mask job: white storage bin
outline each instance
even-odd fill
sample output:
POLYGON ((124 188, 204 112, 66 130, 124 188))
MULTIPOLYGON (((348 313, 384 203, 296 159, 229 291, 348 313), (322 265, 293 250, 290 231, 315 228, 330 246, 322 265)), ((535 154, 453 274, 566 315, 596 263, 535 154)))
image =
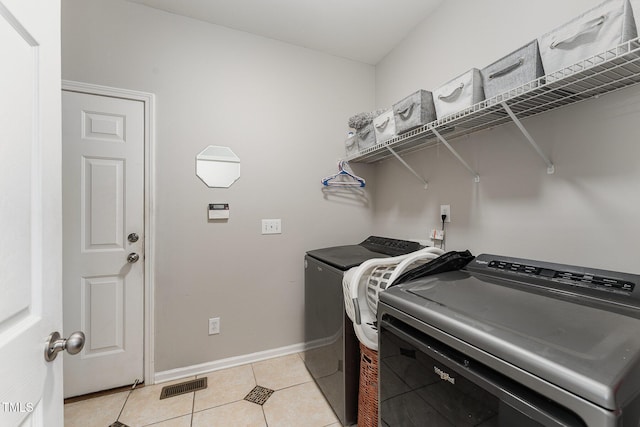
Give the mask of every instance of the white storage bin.
POLYGON ((432 93, 425 90, 419 90, 393 105, 393 114, 395 122, 396 133, 399 135, 408 131, 424 125, 436 119, 435 110, 432 93))
POLYGON ((439 119, 462 110, 485 99, 482 84, 482 78, 478 69, 474 68, 433 91, 433 97, 437 118, 439 119))
POLYGON ((547 74, 551 73, 614 47, 638 36, 631 5, 629 0, 607 0, 564 25, 538 38, 539 46, 543 65, 547 74))
POLYGON ((373 119, 373 123, 374 131, 376 139, 376 143, 380 143, 388 140, 396 136, 396 129, 393 110, 388 110, 380 115, 373 119))
POLYGON ((488 99, 535 80, 544 75, 543 68, 537 41, 536 39, 523 47, 504 57, 481 70, 484 92, 486 99, 488 99))
POLYGON ((361 151, 365 149, 375 145, 376 141, 374 129, 372 123, 370 123, 364 127, 356 132, 356 136, 355 136, 357 144, 358 150, 361 151))
POLYGON ((345 152, 347 157, 350 156, 357 154, 359 152, 358 147, 357 138, 355 134, 352 135, 345 139, 345 152))

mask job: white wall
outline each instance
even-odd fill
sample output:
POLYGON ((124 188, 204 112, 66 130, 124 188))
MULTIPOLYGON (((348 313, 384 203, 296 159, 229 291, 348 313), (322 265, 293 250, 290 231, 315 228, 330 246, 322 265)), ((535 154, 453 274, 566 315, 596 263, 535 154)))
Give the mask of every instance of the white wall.
MULTIPOLYGON (((407 162, 430 181, 428 191, 394 159, 376 165, 375 229, 378 234, 425 237, 429 229, 439 225, 439 204, 451 204, 452 223, 447 225, 447 249, 469 249, 474 253, 494 253, 640 273, 640 226, 637 221, 640 216, 640 145, 637 137, 640 118, 640 88, 635 87, 526 120, 524 124, 556 165, 556 174, 547 176, 545 165, 512 124, 455 140, 452 145, 481 176, 481 183, 474 183, 466 169, 441 145, 406 157, 407 162)), ((596 4, 601 0, 544 0, 533 2, 506 0, 448 0, 376 67, 376 103, 378 108, 387 107, 418 89, 430 90, 473 67, 482 68, 596 4)))
POLYGON ((453 145, 481 175, 481 183, 474 183, 465 169, 441 146, 408 156, 407 161, 431 182, 428 191, 393 158, 373 167, 353 165, 375 192, 360 198, 322 193, 318 179, 334 171, 341 153, 347 118, 355 113, 389 105, 419 88, 432 89, 472 67, 481 68, 600 1, 596 0, 535 1, 485 0, 448 0, 374 69, 365 65, 151 9, 120 0, 62 0, 62 78, 156 93, 157 97, 157 163, 156 370, 161 371, 299 343, 303 340, 303 252, 308 249, 357 241, 373 232, 394 237, 426 239, 427 231, 437 225, 440 204, 451 204, 453 222, 447 227, 448 249, 470 248, 474 253, 493 252, 639 273, 640 207, 640 152, 636 123, 640 122, 640 88, 633 88, 523 121, 557 166, 556 175, 546 175, 544 165, 512 124, 454 141, 453 145), (209 144, 229 145, 242 160, 242 178, 229 189, 207 189, 195 175, 195 154, 209 144), (232 216, 228 223, 207 223, 206 204, 213 202, 229 202, 232 216), (260 218, 283 218, 282 236, 260 236, 260 218), (221 335, 207 337, 206 319, 221 316, 221 335))
MULTIPOLYGON (((320 178, 336 171, 336 161, 342 156, 347 117, 359 111, 370 111, 374 106, 374 71, 373 67, 118 0, 62 0, 62 76, 66 79, 151 92, 157 95, 156 199, 157 203, 156 268, 156 371, 163 371, 303 342, 303 254, 307 249, 357 242, 369 234, 372 222, 370 197, 339 197, 321 192, 320 178), (195 155, 209 144, 229 146, 240 157, 242 176, 230 189, 209 189, 195 176, 195 155), (227 223, 208 223, 206 207, 211 202, 228 202, 232 216, 227 223), (283 235, 261 236, 261 218, 282 218, 283 235), (221 316, 221 335, 207 336, 207 318, 221 316)), ((354 168, 373 184, 375 180, 364 165, 354 168)))

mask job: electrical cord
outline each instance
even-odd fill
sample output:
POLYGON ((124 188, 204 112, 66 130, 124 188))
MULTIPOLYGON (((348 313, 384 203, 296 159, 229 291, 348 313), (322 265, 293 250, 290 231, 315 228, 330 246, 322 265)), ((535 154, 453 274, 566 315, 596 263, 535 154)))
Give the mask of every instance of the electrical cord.
POLYGON ((447 217, 447 215, 446 214, 442 214, 441 217, 442 221, 442 225, 441 229, 443 233, 440 248, 443 250, 445 250, 445 241, 446 237, 445 228, 445 221, 447 217))

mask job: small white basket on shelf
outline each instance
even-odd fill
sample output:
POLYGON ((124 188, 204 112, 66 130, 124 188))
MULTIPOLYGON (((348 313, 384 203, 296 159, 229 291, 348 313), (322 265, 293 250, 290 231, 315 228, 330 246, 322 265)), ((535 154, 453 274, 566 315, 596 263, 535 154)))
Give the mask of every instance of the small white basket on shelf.
POLYGON ((379 293, 384 290, 398 277, 406 271, 428 262, 438 257, 444 253, 443 249, 428 247, 412 253, 395 257, 370 259, 347 271, 343 278, 343 292, 345 304, 345 311, 354 324, 355 333, 362 344, 371 349, 377 351, 378 347, 376 321, 379 293))

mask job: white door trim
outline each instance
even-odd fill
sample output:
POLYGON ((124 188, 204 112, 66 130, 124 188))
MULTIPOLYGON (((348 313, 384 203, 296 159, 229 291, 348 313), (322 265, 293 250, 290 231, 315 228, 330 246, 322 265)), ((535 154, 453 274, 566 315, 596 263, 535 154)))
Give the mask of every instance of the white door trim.
POLYGON ((155 282, 154 278, 155 252, 153 247, 155 240, 155 109, 155 94, 73 81, 62 80, 62 90, 140 101, 144 103, 144 128, 145 132, 144 141, 144 194, 145 247, 144 310, 144 366, 145 384, 150 385, 155 383, 154 336, 154 302, 155 282))

